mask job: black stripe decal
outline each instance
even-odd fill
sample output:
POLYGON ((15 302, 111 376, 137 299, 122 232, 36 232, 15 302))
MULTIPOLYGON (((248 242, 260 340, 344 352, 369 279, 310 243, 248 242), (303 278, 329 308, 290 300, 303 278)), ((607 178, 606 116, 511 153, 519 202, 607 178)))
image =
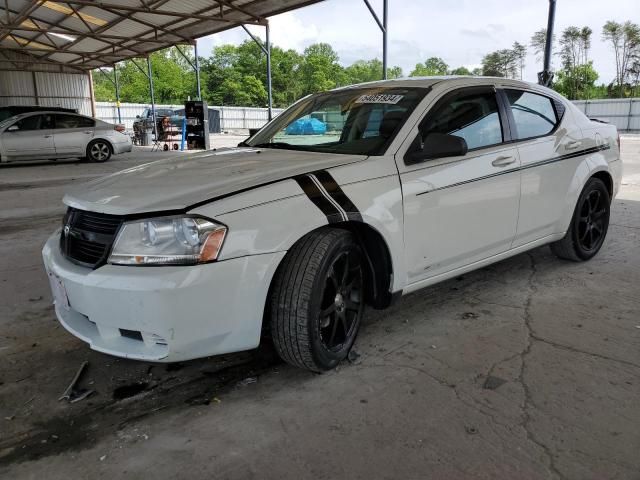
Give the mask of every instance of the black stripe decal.
POLYGON ((345 212, 350 220, 361 221, 363 220, 361 214, 355 205, 344 192, 336 181, 328 171, 323 170, 312 173, 318 179, 334 201, 336 201, 345 212))
POLYGON ((343 217, 339 211, 322 193, 313 181, 308 175, 299 175, 301 176, 294 177, 294 179, 302 189, 307 196, 322 212, 326 217, 329 223, 334 223, 343 221, 343 217))
POLYGON ((598 152, 599 151, 607 150, 611 148, 609 144, 604 144, 604 145, 593 147, 576 152, 566 154, 537 162, 516 168, 505 170, 479 177, 463 181, 426 191, 415 194, 418 196, 471 183, 507 174, 525 170, 562 161, 573 158, 598 152))

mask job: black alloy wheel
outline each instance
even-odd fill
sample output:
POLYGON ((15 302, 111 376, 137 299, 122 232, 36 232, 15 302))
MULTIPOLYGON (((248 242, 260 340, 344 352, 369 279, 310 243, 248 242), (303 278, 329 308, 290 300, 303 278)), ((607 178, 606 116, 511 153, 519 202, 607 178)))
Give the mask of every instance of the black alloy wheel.
POLYGON ((610 215, 610 193, 603 181, 598 178, 591 178, 586 184, 577 202, 570 226, 564 238, 551 244, 551 251, 561 258, 574 261, 586 261, 596 255, 603 245, 608 230, 610 215))
POLYGON ((326 277, 320 312, 319 333, 322 345, 328 350, 334 352, 339 351, 352 336, 359 323, 359 318, 363 305, 363 278, 360 252, 354 249, 346 251, 336 258, 330 268, 326 277))
POLYGON ((290 364, 316 372, 321 372, 334 368, 346 358, 357 336, 364 310, 365 297, 364 293, 365 281, 364 255, 353 233, 343 229, 321 228, 306 235, 290 249, 278 269, 271 288, 268 310, 271 334, 275 348, 280 356, 290 364))

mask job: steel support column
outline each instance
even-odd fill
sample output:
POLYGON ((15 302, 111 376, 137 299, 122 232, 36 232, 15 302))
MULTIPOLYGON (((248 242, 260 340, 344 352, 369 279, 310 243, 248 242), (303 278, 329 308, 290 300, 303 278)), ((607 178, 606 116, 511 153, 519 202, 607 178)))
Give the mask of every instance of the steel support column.
POLYGON ((263 45, 262 41, 253 35, 244 24, 240 25, 251 38, 260 48, 266 56, 267 64, 267 83, 268 105, 268 116, 269 122, 272 118, 272 89, 271 66, 270 32, 269 23, 265 22, 266 36, 266 43, 263 45))
POLYGON ((382 78, 387 80, 387 68, 388 60, 387 49, 388 17, 388 0, 383 0, 383 20, 381 21, 373 8, 368 0, 363 0, 380 29, 383 35, 383 67, 382 78))
POLYGON ((197 96, 197 100, 202 100, 201 91, 200 67, 199 63, 198 52, 197 41, 198 40, 194 41, 194 49, 195 63, 194 67, 196 76, 197 96))
POLYGON ((267 72, 267 83, 268 105, 268 120, 271 121, 272 119, 272 83, 271 60, 271 55, 270 32, 270 27, 268 22, 265 26, 266 32, 266 50, 267 72))
POLYGON ((157 140, 156 121, 155 100, 153 83, 151 57, 147 57, 148 76, 150 92, 151 102, 152 115, 153 125, 153 130, 154 136, 157 140))
POLYGON ((543 71, 538 74, 538 83, 544 86, 550 86, 553 79, 553 74, 551 71, 551 62, 553 38, 553 32, 555 20, 555 16, 556 0, 549 0, 548 21, 546 32, 543 71))
POLYGON ((114 64, 113 67, 114 76, 114 80, 116 99, 116 104, 118 116, 118 123, 121 124, 122 122, 121 115, 120 94, 118 77, 117 72, 117 64, 114 64))

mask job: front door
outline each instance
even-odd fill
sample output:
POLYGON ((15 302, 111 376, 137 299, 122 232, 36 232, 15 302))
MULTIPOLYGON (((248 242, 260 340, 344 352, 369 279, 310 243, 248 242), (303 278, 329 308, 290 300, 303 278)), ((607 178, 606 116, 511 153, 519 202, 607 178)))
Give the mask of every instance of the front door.
POLYGON ((494 87, 462 88, 447 94, 434 106, 421 123, 419 137, 415 142, 433 132, 465 138, 469 151, 465 156, 432 159, 409 165, 398 159, 403 192, 405 219, 405 241, 407 280, 408 285, 443 274, 506 251, 510 248, 516 230, 520 191, 519 155, 516 148, 503 143, 508 134, 506 123, 501 114, 494 87))
POLYGON ((5 130, 2 134, 1 142, 3 146, 4 154, 8 160, 54 158, 55 152, 51 121, 51 115, 41 114, 36 114, 25 117, 19 120, 5 130))

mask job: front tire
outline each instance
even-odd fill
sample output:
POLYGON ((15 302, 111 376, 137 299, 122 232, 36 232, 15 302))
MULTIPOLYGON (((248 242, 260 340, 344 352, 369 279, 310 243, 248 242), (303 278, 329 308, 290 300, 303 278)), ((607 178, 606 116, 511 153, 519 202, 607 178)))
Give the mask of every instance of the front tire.
POLYGON ((302 239, 289 251, 276 275, 270 297, 270 307, 271 331, 274 345, 281 358, 292 365, 317 372, 333 369, 348 355, 357 335, 364 309, 364 272, 362 251, 352 234, 346 230, 323 228, 309 234, 302 239))
POLYGON ((99 163, 106 162, 110 158, 112 153, 110 144, 103 140, 93 140, 87 147, 87 157, 89 161, 99 163))
POLYGON ((609 191, 601 179, 591 177, 585 186, 579 198, 568 230, 564 238, 550 245, 552 252, 560 258, 577 262, 589 260, 596 255, 602 246, 608 230, 610 214, 610 200, 609 191))

